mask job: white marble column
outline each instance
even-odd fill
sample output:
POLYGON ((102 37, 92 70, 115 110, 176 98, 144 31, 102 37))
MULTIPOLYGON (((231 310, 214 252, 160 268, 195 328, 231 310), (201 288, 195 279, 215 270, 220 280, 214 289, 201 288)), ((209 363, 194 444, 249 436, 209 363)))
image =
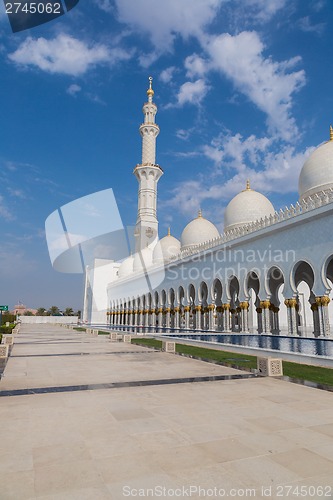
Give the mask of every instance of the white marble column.
POLYGON ((163 327, 163 309, 161 306, 158 310, 158 327, 161 328, 163 327))
POLYGON ((195 305, 195 310, 196 326, 195 330, 200 330, 201 328, 201 309, 202 309, 201 305, 197 305, 196 307, 195 305))
POLYGON ((215 309, 215 304, 209 304, 208 307, 208 329, 211 330, 215 330, 215 323, 214 319, 215 309))
POLYGON ((227 332, 231 332, 231 325, 230 308, 230 304, 228 303, 226 303, 222 305, 224 312, 223 314, 224 318, 224 331, 227 332))
POLYGON ((249 308, 249 303, 246 301, 240 303, 241 313, 241 331, 244 333, 249 333, 249 324, 248 320, 249 308))
POLYGON ((180 327, 180 307, 178 306, 177 305, 174 309, 174 327, 175 329, 179 329, 180 327))
POLYGON ((271 334, 271 330, 270 313, 269 309, 270 305, 270 300, 260 301, 260 307, 262 308, 263 320, 263 333, 267 334, 271 334))
POLYGON ((170 329, 171 325, 171 311, 170 307, 166 307, 165 310, 165 327, 168 329, 170 329))
POLYGON ((190 329, 190 306, 184 306, 185 323, 185 329, 190 329))

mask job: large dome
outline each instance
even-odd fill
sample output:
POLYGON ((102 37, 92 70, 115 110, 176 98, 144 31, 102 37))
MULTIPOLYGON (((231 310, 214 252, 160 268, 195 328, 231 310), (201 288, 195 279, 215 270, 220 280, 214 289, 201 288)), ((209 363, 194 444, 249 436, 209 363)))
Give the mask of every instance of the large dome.
POLYGON ((235 196, 229 203, 225 211, 224 218, 224 230, 226 231, 249 224, 267 216, 269 216, 275 212, 273 205, 265 196, 258 192, 251 189, 248 180, 246 189, 235 196))
POLYGON ((216 238, 220 235, 218 230, 215 225, 203 217, 200 210, 198 217, 190 222, 184 229, 181 236, 181 245, 182 249, 187 248, 201 244, 208 241, 216 238))
POLYGON ((131 255, 130 257, 126 258, 121 264, 118 271, 118 277, 121 278, 125 277, 133 273, 133 267, 134 259, 131 255))
POLYGON ((323 190, 333 188, 333 132, 331 128, 331 140, 319 146, 309 157, 304 164, 299 177, 299 194, 301 200, 323 190))
POLYGON ((151 248, 150 247, 146 247, 140 252, 135 253, 133 263, 133 270, 134 272, 146 270, 148 267, 152 265, 152 258, 153 252, 151 248))
POLYGON ((168 260, 173 256, 178 254, 180 251, 180 241, 174 237, 170 233, 170 228, 168 231, 168 235, 162 238, 156 245, 153 252, 153 263, 162 263, 168 260))

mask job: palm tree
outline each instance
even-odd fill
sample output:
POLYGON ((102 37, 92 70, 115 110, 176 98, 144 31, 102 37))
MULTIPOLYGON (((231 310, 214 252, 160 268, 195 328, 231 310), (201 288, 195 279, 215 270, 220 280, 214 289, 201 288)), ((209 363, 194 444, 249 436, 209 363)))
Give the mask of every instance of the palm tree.
POLYGON ((60 315, 60 311, 58 307, 56 306, 52 306, 48 311, 49 315, 54 316, 58 316, 60 315))
POLYGON ((46 310, 44 307, 41 307, 37 309, 36 316, 43 316, 45 314, 46 310))
POLYGON ((74 312, 72 308, 71 307, 67 307, 64 312, 64 315, 67 316, 73 316, 74 312))

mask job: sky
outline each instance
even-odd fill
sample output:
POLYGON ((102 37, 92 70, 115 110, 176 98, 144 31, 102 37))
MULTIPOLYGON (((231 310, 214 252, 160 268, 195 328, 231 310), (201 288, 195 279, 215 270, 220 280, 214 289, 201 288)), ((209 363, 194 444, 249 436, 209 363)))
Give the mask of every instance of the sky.
POLYGON ((2 236, 0 246, 0 303, 12 307, 19 301, 33 308, 52 306, 82 308, 83 275, 58 273, 52 268, 45 238, 45 220, 54 210, 78 198, 109 188, 113 189, 124 226, 135 225, 137 206, 137 181, 131 172, 141 158, 141 141, 138 129, 142 121, 142 105, 145 100, 149 76, 153 76, 154 100, 158 107, 157 121, 161 130, 157 143, 157 161, 165 172, 158 185, 158 212, 160 237, 165 236, 169 225, 173 235, 179 238, 185 225, 197 215, 198 209, 222 231, 224 210, 231 198, 244 188, 248 177, 253 188, 268 196, 277 210, 298 200, 298 177, 304 161, 314 148, 329 138, 329 126, 333 121, 333 69, 332 50, 333 6, 331 0, 166 0, 81 0, 78 5, 64 16, 38 27, 13 34, 1 1, 0 9, 0 114, 2 122, 0 140, 0 224, 2 236))

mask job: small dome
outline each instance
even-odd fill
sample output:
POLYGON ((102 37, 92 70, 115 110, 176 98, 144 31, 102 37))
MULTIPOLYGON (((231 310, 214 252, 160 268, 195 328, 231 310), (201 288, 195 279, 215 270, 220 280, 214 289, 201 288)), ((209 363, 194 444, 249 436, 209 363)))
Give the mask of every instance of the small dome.
POLYGON ((214 239, 220 236, 219 232, 215 225, 203 217, 200 210, 198 217, 190 222, 184 229, 181 236, 181 249, 187 248, 201 244, 214 239))
POLYGON ((174 237, 170 235, 170 230, 169 228, 168 235, 162 238, 157 244, 154 249, 153 254, 153 263, 161 263, 165 262, 171 258, 172 256, 177 255, 180 251, 180 241, 174 237))
POLYGON ((126 258, 121 264, 118 271, 118 277, 121 278, 125 277, 133 273, 133 269, 134 259, 131 255, 130 257, 126 258))
POLYGON ((152 264, 153 258, 152 260, 153 253, 152 249, 149 247, 147 247, 142 250, 134 255, 133 268, 134 272, 146 270, 149 266, 153 265, 152 264))
POLYGON ((269 216, 275 212, 273 205, 265 196, 258 192, 251 189, 248 180, 246 189, 235 196, 229 203, 225 211, 224 218, 224 230, 226 231, 249 224, 267 216, 269 216))
POLYGON ((333 188, 333 132, 331 128, 331 140, 319 146, 307 159, 304 164, 299 177, 299 195, 301 200, 305 198, 321 191, 333 188))

